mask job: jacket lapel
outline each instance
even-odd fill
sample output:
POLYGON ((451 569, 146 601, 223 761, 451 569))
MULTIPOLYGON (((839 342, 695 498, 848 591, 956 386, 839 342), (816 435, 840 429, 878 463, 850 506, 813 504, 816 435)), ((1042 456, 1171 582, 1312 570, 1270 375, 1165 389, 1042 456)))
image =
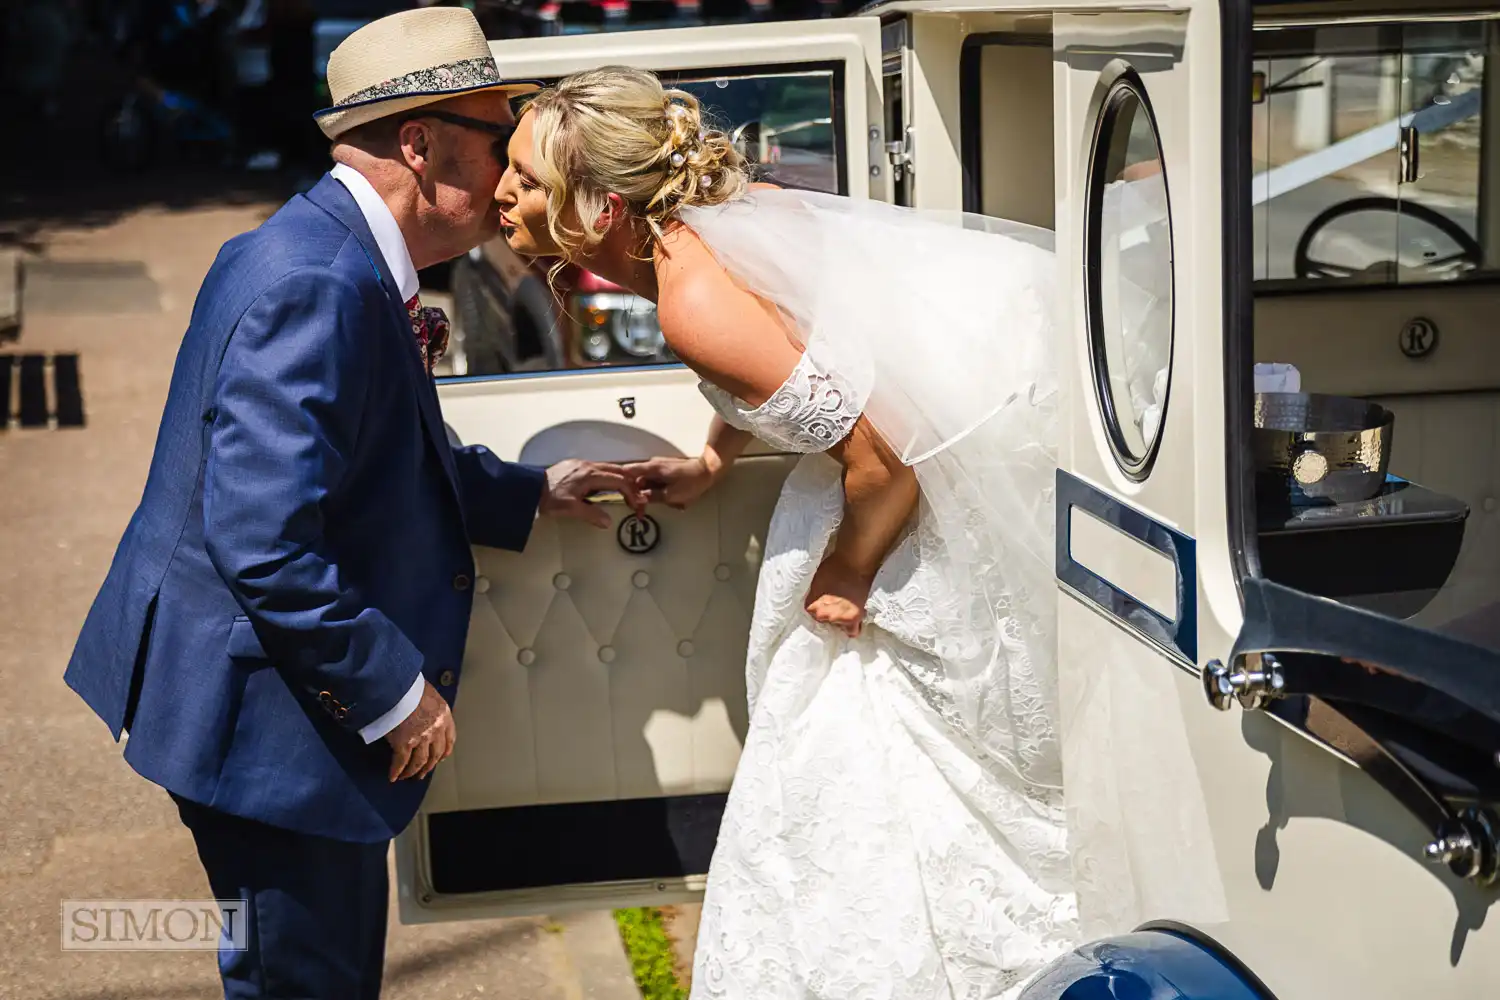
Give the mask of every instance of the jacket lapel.
POLYGON ((388 299, 393 318, 402 337, 410 364, 405 367, 413 380, 424 425, 445 472, 457 503, 460 495, 455 465, 433 382, 427 371, 411 327, 409 314, 366 220, 345 186, 330 174, 326 174, 305 196, 348 228, 361 245, 375 270, 388 299))

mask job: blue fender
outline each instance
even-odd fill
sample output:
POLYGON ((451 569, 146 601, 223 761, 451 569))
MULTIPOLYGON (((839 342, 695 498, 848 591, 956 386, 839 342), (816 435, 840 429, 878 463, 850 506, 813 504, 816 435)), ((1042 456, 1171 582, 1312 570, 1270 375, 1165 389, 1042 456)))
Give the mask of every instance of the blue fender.
POLYGON ((1273 1000, 1268 991, 1245 970, 1194 939, 1174 930, 1154 929, 1091 942, 1053 961, 1024 990, 1018 1000, 1273 1000))

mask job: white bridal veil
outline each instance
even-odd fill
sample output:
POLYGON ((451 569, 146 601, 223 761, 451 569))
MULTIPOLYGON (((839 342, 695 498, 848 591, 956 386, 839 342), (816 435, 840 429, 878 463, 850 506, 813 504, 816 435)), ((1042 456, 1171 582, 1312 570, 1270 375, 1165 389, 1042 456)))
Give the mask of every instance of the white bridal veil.
MULTIPOLYGON (((781 311, 790 329, 823 370, 839 371, 872 424, 916 472, 923 493, 917 540, 921 560, 944 569, 930 586, 930 651, 939 658, 954 699, 955 723, 991 761, 1032 786, 1063 787, 1058 670, 1055 491, 1059 436, 1055 312, 1058 268, 1051 231, 977 215, 929 212, 805 191, 756 190, 737 202, 682 214, 737 282, 781 311)), ((1066 790, 1070 831, 1085 830, 1073 858, 1085 928, 1098 934, 1128 929, 1166 903, 1179 918, 1209 922, 1223 918, 1224 902, 1203 802, 1177 710, 1139 713, 1145 692, 1106 663, 1088 662, 1082 689, 1070 684, 1069 703, 1087 709, 1074 718, 1086 730, 1068 733, 1068 759, 1083 764, 1066 790), (1128 760, 1154 773, 1123 776, 1114 762, 1128 760)), ((1135 299, 1120 304, 1132 318, 1151 310, 1164 292, 1121 277, 1135 299)), ((1164 359, 1130 358, 1141 396, 1150 397, 1152 376, 1164 359)), ((1172 694, 1171 681, 1157 670, 1142 678, 1156 697, 1172 694)))

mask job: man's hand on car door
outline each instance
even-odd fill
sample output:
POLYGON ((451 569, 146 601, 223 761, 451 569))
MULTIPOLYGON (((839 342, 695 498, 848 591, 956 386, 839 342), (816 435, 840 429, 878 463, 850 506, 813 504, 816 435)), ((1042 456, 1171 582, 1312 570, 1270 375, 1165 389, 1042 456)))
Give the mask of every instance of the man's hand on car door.
POLYGON ((592 494, 617 492, 633 511, 642 512, 644 503, 636 486, 635 477, 622 466, 608 463, 598 463, 569 459, 547 468, 546 485, 539 508, 540 513, 580 520, 600 528, 609 528, 613 522, 612 515, 588 499, 592 494))

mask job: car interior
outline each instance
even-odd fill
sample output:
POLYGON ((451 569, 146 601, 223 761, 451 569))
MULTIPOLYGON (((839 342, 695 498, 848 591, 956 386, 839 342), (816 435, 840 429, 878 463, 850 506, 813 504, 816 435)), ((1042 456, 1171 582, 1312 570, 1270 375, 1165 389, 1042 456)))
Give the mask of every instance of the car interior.
POLYGON ((1500 356, 1493 339, 1500 208, 1497 191, 1495 74, 1486 72, 1498 38, 1494 16, 1350 24, 1342 11, 1327 24, 1267 25, 1255 34, 1256 102, 1252 113, 1255 361, 1295 365, 1303 392, 1358 397, 1392 412, 1388 484, 1379 497, 1325 518, 1338 542, 1316 545, 1316 551, 1343 568, 1335 573, 1292 565, 1298 550, 1280 541, 1262 542, 1267 575, 1284 574, 1341 597, 1433 629, 1454 629, 1473 640, 1500 646, 1500 630, 1482 612, 1500 599, 1500 394, 1500 356), (1361 525, 1420 511, 1429 520, 1362 531, 1361 525))

